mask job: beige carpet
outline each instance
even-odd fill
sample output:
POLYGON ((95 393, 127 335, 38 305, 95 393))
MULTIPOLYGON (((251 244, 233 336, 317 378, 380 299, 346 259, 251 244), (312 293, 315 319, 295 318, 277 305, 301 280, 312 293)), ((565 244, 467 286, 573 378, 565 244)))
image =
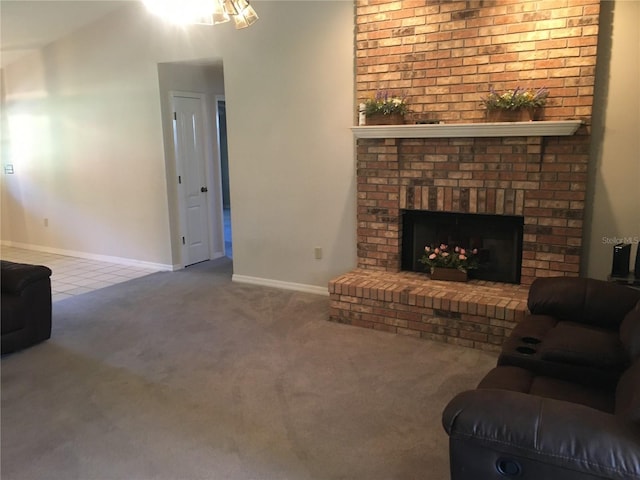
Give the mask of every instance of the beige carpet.
POLYGON ((471 388, 496 363, 494 354, 328 322, 328 297, 232 283, 229 260, 203 263, 175 273, 158 273, 54 303, 54 334, 49 341, 19 353, 3 357, 1 364, 1 472, 3 480, 76 479, 221 479, 256 480, 353 479, 449 479, 447 438, 440 424, 441 411, 454 393, 471 388))

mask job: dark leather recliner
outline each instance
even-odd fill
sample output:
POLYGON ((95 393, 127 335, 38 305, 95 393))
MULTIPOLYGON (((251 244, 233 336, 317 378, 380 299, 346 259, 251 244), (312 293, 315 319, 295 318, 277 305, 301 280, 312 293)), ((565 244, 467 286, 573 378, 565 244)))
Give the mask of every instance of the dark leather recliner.
POLYGON ((591 279, 554 278, 536 280, 529 291, 529 307, 532 313, 516 328, 504 346, 497 366, 488 373, 475 390, 461 393, 448 404, 443 414, 443 424, 450 437, 451 479, 543 479, 547 480, 640 479, 640 291, 591 279))
POLYGON ((1 353, 5 354, 26 348, 50 338, 52 323, 52 302, 50 277, 52 272, 47 266, 16 263, 3 260, 0 263, 1 312, 1 353))
MULTIPOLYGON (((621 374, 630 365, 631 357, 623 344, 631 335, 621 336, 621 327, 627 313, 634 308, 640 299, 640 291, 604 281, 585 278, 555 277, 535 280, 530 289, 528 299, 529 314, 513 331, 502 348, 498 364, 519 366, 540 375, 548 375, 589 385, 598 384, 608 388, 614 388, 621 374)), ((637 323, 629 321, 626 329, 637 323)))

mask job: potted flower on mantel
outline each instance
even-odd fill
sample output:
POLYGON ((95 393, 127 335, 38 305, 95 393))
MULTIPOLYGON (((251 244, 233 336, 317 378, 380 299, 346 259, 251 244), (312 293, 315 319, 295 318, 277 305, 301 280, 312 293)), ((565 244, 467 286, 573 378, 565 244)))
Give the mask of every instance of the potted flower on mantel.
POLYGON ((518 87, 512 90, 509 90, 501 94, 491 87, 490 92, 486 97, 482 99, 482 104, 486 109, 488 122, 495 122, 533 121, 539 118, 541 110, 546 104, 549 93, 548 89, 544 87, 536 90, 525 89, 518 87))
POLYGON ((424 255, 418 261, 424 264, 429 269, 432 280, 463 281, 467 281, 467 271, 478 268, 478 249, 467 249, 457 246, 451 250, 447 244, 442 244, 438 247, 426 246, 424 255))
POLYGON ((404 124, 404 117, 409 111, 406 101, 406 97, 391 96, 388 91, 377 91, 375 97, 367 99, 364 104, 364 112, 366 119, 366 125, 391 125, 404 124))

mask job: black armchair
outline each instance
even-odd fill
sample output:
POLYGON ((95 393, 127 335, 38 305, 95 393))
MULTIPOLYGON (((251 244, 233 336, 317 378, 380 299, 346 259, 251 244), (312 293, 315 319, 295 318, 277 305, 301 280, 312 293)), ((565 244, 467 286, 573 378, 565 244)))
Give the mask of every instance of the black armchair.
POLYGON ((50 277, 52 273, 48 267, 39 265, 31 265, 11 262, 2 260, 0 264, 1 310, 1 354, 7 354, 25 348, 50 338, 52 322, 52 305, 50 277))

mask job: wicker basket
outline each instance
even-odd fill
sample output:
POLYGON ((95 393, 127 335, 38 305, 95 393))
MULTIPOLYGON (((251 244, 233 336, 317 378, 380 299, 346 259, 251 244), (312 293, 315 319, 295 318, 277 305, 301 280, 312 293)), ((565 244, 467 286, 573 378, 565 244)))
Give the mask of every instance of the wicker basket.
POLYGON ((521 122, 538 120, 541 114, 540 108, 534 109, 524 108, 517 110, 512 110, 492 109, 486 111, 486 117, 487 121, 492 123, 497 122, 521 122))
POLYGON ((368 115, 366 117, 366 125, 399 125, 404 124, 404 116, 400 114, 396 113, 386 115, 379 113, 368 115))
POLYGON ((452 281, 461 282, 466 282, 468 278, 467 272, 459 270, 455 268, 432 267, 430 276, 432 280, 452 281))

